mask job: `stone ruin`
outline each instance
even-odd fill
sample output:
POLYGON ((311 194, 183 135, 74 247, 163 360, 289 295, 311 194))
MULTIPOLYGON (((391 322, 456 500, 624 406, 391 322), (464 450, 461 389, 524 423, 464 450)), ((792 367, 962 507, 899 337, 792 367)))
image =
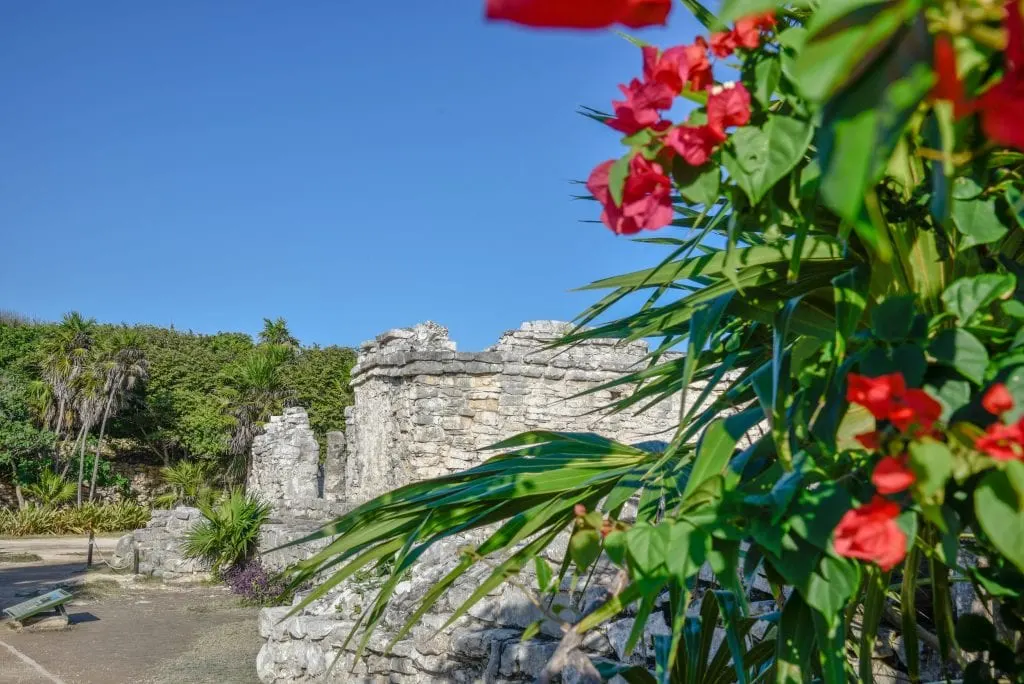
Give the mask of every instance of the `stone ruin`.
MULTIPOLYGON (((346 432, 329 433, 323 463, 304 408, 290 408, 272 418, 254 442, 248 487, 273 505, 273 517, 260 536, 263 563, 276 569, 308 556, 327 541, 267 552, 278 545, 299 538, 362 502, 404 484, 465 470, 491 455, 483 449, 507 437, 532 429, 598 433, 626 443, 649 443, 669 440, 678 421, 678 397, 641 412, 604 413, 599 410, 629 390, 620 387, 583 393, 643 367, 648 351, 646 343, 591 340, 569 348, 549 347, 572 327, 564 322, 536 321, 504 334, 497 344, 482 352, 459 352, 444 327, 431 323, 390 331, 362 345, 351 378, 355 402, 346 412, 346 432)), ((369 647, 369 657, 355 663, 345 653, 334 669, 327 673, 357 614, 369 606, 376 586, 373 579, 347 582, 297 616, 282 620, 289 608, 263 609, 259 629, 265 641, 256 667, 263 682, 337 681, 341 682, 514 681, 535 678, 555 648, 557 628, 545 623, 541 638, 522 643, 518 635, 540 615, 518 590, 505 586, 450 628, 434 633, 481 579, 479 572, 466 575, 389 656, 382 649, 414 601, 458 561, 457 548, 474 540, 464 535, 444 542, 426 553, 410 579, 399 586, 398 595, 369 647)), ((203 570, 175 553, 175 540, 197 519, 191 508, 156 514, 150 528, 135 532, 141 551, 143 570, 169 579, 195 575, 203 570)), ((595 656, 619 657, 632 624, 631 617, 594 634, 587 647, 595 656)), ((582 603, 601 600, 612 577, 604 567, 582 603)), ((566 534, 552 548, 551 563, 559 563, 568 538, 566 534)), ((667 628, 658 613, 649 621, 647 637, 667 628)))

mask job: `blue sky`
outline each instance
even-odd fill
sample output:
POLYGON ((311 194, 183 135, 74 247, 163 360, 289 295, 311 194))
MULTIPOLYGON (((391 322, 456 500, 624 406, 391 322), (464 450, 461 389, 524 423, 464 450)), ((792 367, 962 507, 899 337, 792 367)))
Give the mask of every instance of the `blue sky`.
MULTIPOLYGON (((169 325, 201 332, 258 330, 263 316, 284 316, 303 343, 356 344, 386 329, 431 319, 448 326, 461 349, 482 349, 525 319, 571 318, 593 301, 594 294, 567 292, 594 279, 646 266, 662 255, 659 247, 634 244, 584 220, 598 217, 596 204, 570 200, 575 186, 598 162, 621 153, 615 133, 574 113, 579 104, 607 108, 618 84, 640 73, 639 50, 611 33, 536 32, 482 21, 482 0, 415 2, 188 0, 173 2, 35 0, 5 5, 0 33, 0 232, 0 308, 50 320, 73 308, 104 321, 169 325)), ((643 32, 643 37, 662 46, 691 41, 700 27, 678 7, 670 28, 643 32)))

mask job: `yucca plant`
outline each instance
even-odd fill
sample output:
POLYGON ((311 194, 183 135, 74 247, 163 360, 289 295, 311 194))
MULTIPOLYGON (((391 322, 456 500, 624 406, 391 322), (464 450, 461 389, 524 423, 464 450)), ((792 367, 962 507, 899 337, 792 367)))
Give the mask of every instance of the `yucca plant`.
MULTIPOLYGON (((570 628, 576 637, 636 603, 640 629, 660 596, 668 592, 672 635, 662 646, 655 674, 623 669, 631 681, 688 682, 707 655, 691 637, 686 616, 696 576, 706 562, 740 618, 746 614, 745 590, 754 574, 763 571, 782 610, 772 646, 731 641, 729 659, 735 681, 870 681, 874 639, 883 614, 898 614, 912 680, 918 679, 916 598, 922 566, 932 595, 930 620, 948 674, 966 662, 958 646, 992 654, 968 668, 970 676, 1022 676, 1017 634, 1008 640, 987 627, 984 640, 954 633, 950 577, 969 575, 981 600, 998 604, 1013 625, 1024 626, 1024 422, 1024 294, 1018 280, 1024 273, 1024 154, 1024 139, 1006 122, 1024 48, 1024 22, 1018 2, 908 0, 820 3, 729 0, 718 17, 694 0, 683 1, 709 29, 716 56, 737 51, 739 83, 714 83, 701 43, 663 52, 644 45, 644 95, 627 91, 614 116, 587 109, 586 116, 625 132, 626 155, 599 165, 586 184, 607 226, 619 234, 673 227, 680 233, 641 239, 669 250, 655 267, 593 283, 589 289, 606 291, 561 345, 592 338, 655 339, 647 367, 594 390, 623 385, 632 391, 608 410, 642 410, 703 382, 705 389, 681 403, 678 431, 666 449, 653 453, 593 435, 532 432, 500 442, 501 453, 467 472, 407 486, 366 503, 304 540, 335 537, 323 551, 293 569, 295 583, 326 577, 295 611, 370 565, 385 569, 388 578, 353 630, 362 652, 401 578, 437 540, 483 528, 490 534, 426 594, 391 643, 398 641, 474 564, 492 563, 494 570, 448 622, 528 565, 566 529, 573 533, 561 574, 584 574, 602 552, 630 578, 623 590, 570 628), (656 122, 680 94, 697 106, 681 124, 642 125, 640 114, 656 122), (965 541, 985 561, 980 568, 962 567, 957 551, 965 541), (899 609, 885 610, 891 573, 901 575, 899 609), (608 320, 613 306, 643 300, 635 313, 608 320), (639 496, 636 519, 622 516, 624 503, 639 496), (848 642, 859 655, 856 674, 847 658, 848 642), (657 88, 676 79, 662 103, 657 88), (854 615, 862 616, 859 633, 849 630, 854 615), (763 437, 750 431, 760 422, 769 426, 763 437)), ((527 22, 564 21, 573 13, 536 10, 527 22)))
POLYGON ((270 516, 271 507, 252 494, 236 489, 222 502, 216 505, 200 502, 200 507, 205 519, 188 532, 182 546, 185 557, 199 559, 209 564, 215 574, 249 560, 255 553, 258 547, 260 529, 270 516))
POLYGON ((41 505, 45 507, 55 507, 73 500, 76 496, 77 488, 75 483, 69 481, 60 475, 47 468, 40 472, 37 482, 24 486, 25 493, 41 505))

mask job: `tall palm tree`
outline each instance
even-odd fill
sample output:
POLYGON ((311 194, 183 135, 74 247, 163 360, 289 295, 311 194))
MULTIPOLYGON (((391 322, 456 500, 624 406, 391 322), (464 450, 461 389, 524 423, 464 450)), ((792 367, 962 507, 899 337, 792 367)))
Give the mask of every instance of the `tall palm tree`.
POLYGON ((264 326, 258 337, 260 345, 273 345, 285 347, 295 352, 299 347, 299 340, 293 336, 287 326, 286 319, 279 317, 276 319, 264 318, 264 326))
POLYGON ((74 390, 76 381, 86 364, 89 350, 92 345, 95 325, 94 319, 87 319, 77 312, 70 312, 65 315, 60 323, 42 340, 40 366, 42 376, 51 389, 51 397, 56 403, 56 413, 52 415, 55 436, 54 447, 54 460, 55 470, 59 463, 59 452, 57 447, 64 434, 67 417, 67 410, 74 402, 74 390))
POLYGON ((137 332, 124 326, 116 330, 102 342, 98 361, 100 365, 99 370, 105 378, 104 390, 106 397, 95 454, 89 490, 89 501, 93 501, 98 473, 100 454, 108 419, 112 413, 116 413, 142 382, 148 378, 149 365, 142 348, 142 338, 137 332))
POLYGON ((232 395, 229 399, 229 411, 237 422, 231 440, 230 449, 233 456, 232 475, 248 475, 248 454, 257 431, 273 412, 279 411, 291 392, 285 385, 282 368, 292 356, 291 349, 283 345, 270 344, 252 349, 244 358, 229 371, 229 383, 232 395))
POLYGON ((93 363, 88 365, 76 378, 75 389, 75 409, 81 424, 79 436, 79 449, 77 505, 81 506, 83 499, 83 491, 85 458, 88 436, 91 430, 102 416, 105 396, 105 378, 98 370, 97 365, 93 363))

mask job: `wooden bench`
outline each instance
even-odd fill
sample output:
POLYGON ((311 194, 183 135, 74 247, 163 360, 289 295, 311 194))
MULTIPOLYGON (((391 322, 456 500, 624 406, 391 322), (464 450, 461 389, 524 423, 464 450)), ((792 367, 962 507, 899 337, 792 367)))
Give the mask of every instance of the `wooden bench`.
POLYGON ((57 589, 4 609, 3 613, 10 617, 12 621, 22 624, 25 620, 45 611, 54 610, 57 615, 67 617, 67 613, 64 605, 73 598, 72 594, 62 589, 57 589))

